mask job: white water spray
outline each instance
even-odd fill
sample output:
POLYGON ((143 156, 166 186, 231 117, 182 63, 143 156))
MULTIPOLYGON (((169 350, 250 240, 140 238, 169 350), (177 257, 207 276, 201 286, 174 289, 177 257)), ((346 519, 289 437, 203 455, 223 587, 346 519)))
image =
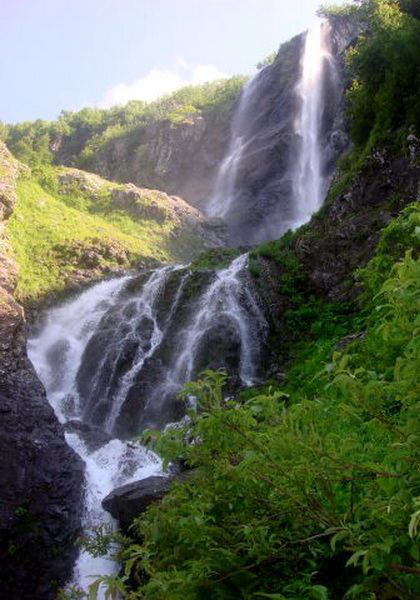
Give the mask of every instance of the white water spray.
POLYGON ((294 190, 296 217, 293 226, 297 227, 307 221, 321 206, 326 194, 326 183, 322 170, 321 133, 322 135, 323 98, 326 64, 333 66, 333 58, 328 47, 331 30, 329 23, 324 20, 319 20, 308 30, 301 62, 301 78, 297 86, 296 91, 301 103, 300 111, 295 124, 295 131, 300 138, 300 145, 296 169, 294 175, 294 190))
MULTIPOLYGON (((131 319, 129 332, 126 337, 135 335, 136 326, 139 320, 143 318, 149 319, 152 326, 152 333, 150 337, 149 346, 146 352, 140 343, 139 345, 131 369, 122 377, 110 411, 105 422, 105 428, 107 432, 112 432, 119 414, 128 392, 138 374, 141 370, 146 360, 151 356, 162 341, 163 332, 159 325, 156 314, 158 297, 164 283, 169 272, 179 267, 164 267, 155 271, 151 276, 145 285, 136 303, 135 310, 131 319)), ((122 345, 125 340, 121 340, 122 345)))
POLYGON ((244 254, 234 260, 227 268, 217 272, 215 281, 211 285, 200 300, 198 310, 185 331, 180 346, 179 356, 171 375, 173 381, 182 383, 191 379, 194 373, 194 367, 197 350, 202 337, 218 318, 225 315, 238 331, 241 346, 239 375, 244 385, 250 385, 254 382, 259 346, 259 340, 255 340, 253 334, 257 333, 258 327, 262 332, 266 324, 261 312, 248 288, 241 283, 240 275, 247 265, 248 255, 244 254))
POLYGON ((120 291, 128 277, 101 282, 79 295, 72 301, 50 310, 47 314, 45 323, 37 336, 28 339, 28 355, 36 370, 47 392, 49 401, 61 423, 65 422, 71 418, 75 418, 80 410, 77 400, 77 392, 75 382, 85 348, 101 319, 109 308, 113 305, 120 291))
MULTIPOLYGON (((76 378, 86 346, 103 316, 117 301, 119 293, 129 277, 99 283, 81 294, 76 299, 49 311, 46 322, 39 334, 28 341, 28 355, 46 389, 49 401, 62 424, 69 420, 81 422, 81 408, 78 401, 76 378)), ((102 509, 101 502, 104 497, 117 487, 161 472, 161 461, 157 456, 139 445, 114 439, 91 448, 85 443, 83 436, 77 432, 66 433, 66 441, 85 462, 85 502, 83 518, 83 527, 88 532, 93 528, 104 525, 115 529, 116 524, 111 515, 102 509)), ((95 558, 85 551, 81 551, 75 565, 72 584, 86 592, 98 575, 115 574, 118 570, 118 565, 112 560, 102 557, 95 558)), ((98 599, 104 598, 104 590, 100 590, 98 599)))
POLYGON ((209 216, 221 218, 225 217, 232 205, 235 197, 235 184, 237 179, 238 169, 244 153, 252 140, 247 133, 249 122, 249 113, 254 94, 258 87, 258 79, 259 73, 245 85, 243 90, 234 116, 230 144, 226 155, 219 168, 217 175, 213 193, 208 203, 206 211, 209 216))

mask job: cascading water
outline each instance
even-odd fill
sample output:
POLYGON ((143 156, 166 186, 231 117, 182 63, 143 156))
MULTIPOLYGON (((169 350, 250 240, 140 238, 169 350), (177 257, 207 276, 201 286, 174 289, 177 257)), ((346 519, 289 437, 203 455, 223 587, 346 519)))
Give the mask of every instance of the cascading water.
POLYGON ((212 195, 207 204, 206 211, 209 216, 222 218, 226 216, 233 204, 235 199, 235 185, 239 166, 243 155, 250 143, 252 139, 250 132, 251 114, 253 107, 253 102, 255 94, 258 90, 259 73, 244 86, 233 120, 231 138, 227 153, 218 170, 217 176, 212 195))
MULTIPOLYGON (((66 433, 67 443, 78 453, 85 463, 85 506, 83 524, 87 531, 102 525, 115 527, 115 523, 110 514, 101 509, 101 500, 116 487, 161 472, 161 461, 157 456, 135 443, 128 443, 103 435, 101 431, 77 426, 82 424, 82 413, 76 383, 76 378, 86 346, 102 317, 117 302, 118 296, 128 277, 99 283, 72 301, 50 311, 41 331, 28 341, 28 355, 45 387, 49 400, 61 422, 71 424, 75 430, 66 433)), ((105 558, 95 558, 82 550, 75 566, 73 584, 86 591, 97 575, 112 574, 118 569, 115 563, 105 558)))
POLYGON ((297 227, 309 220, 312 214, 320 208, 326 195, 328 182, 323 173, 322 148, 321 144, 322 134, 322 122, 324 106, 324 90, 327 65, 334 74, 334 60, 329 48, 331 31, 328 21, 322 20, 317 20, 307 33, 301 61, 301 77, 296 89, 297 94, 300 100, 300 110, 295 123, 295 131, 300 139, 293 186, 295 216, 293 226, 297 227))
POLYGON ((254 381, 259 349, 257 343, 252 334, 256 332, 256 328, 263 330, 265 326, 265 321, 252 295, 247 287, 243 286, 239 276, 247 264, 247 255, 244 254, 235 259, 228 268, 217 273, 216 278, 200 300, 198 311, 184 333, 177 361, 171 373, 172 379, 180 384, 190 379, 194 374, 194 368, 197 352, 200 342, 207 332, 221 316, 226 316, 237 328, 241 342, 241 350, 239 368, 239 375, 244 385, 251 385, 254 381), (242 296, 242 305, 239 300, 242 296))
MULTIPOLYGON (((255 381, 266 324, 246 279, 247 254, 236 258, 225 270, 197 274, 182 266, 166 267, 97 284, 65 304, 48 312, 43 327, 28 341, 28 353, 47 392, 49 400, 66 430, 66 440, 85 462, 86 493, 84 527, 88 529, 102 524, 115 525, 110 515, 101 508, 101 500, 116 487, 161 472, 161 460, 140 445, 120 439, 140 432, 145 425, 164 425, 183 415, 170 411, 183 384, 204 368, 225 366, 223 354, 216 345, 222 337, 231 341, 225 348, 230 355, 231 366, 244 386, 255 381), (190 297, 198 284, 199 290, 196 298, 190 297)), ((110 560, 93 557, 82 551, 75 567, 74 583, 86 591, 95 575, 113 573, 116 567, 110 560)))

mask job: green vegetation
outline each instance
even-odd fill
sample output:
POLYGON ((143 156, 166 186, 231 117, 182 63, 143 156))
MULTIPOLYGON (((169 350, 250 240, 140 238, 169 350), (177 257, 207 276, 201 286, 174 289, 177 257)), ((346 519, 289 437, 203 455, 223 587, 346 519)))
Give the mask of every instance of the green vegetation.
POLYGON ((354 75, 354 81, 349 94, 352 136, 356 143, 362 146, 368 143, 372 144, 385 140, 399 143, 403 148, 408 127, 412 124, 420 129, 420 118, 418 107, 420 100, 420 56, 418 50, 420 35, 420 21, 402 10, 398 2, 387 0, 372 0, 367 5, 370 33, 364 36, 349 55, 349 62, 354 75), (400 135, 394 140, 396 131, 400 131, 400 135))
POLYGON ((355 309, 350 303, 328 302, 314 294, 308 276, 306 267, 301 262, 296 255, 295 244, 298 239, 303 239, 307 227, 303 227, 294 232, 289 231, 279 240, 270 241, 256 247, 250 253, 250 272, 258 278, 263 276, 258 260, 259 257, 272 261, 278 268, 276 280, 276 291, 281 296, 284 303, 282 310, 282 339, 272 336, 271 345, 283 355, 295 357, 302 352, 308 352, 314 357, 327 339, 327 347, 331 349, 331 344, 353 330, 357 325, 358 318, 354 314, 355 309), (307 349, 307 343, 312 340, 314 345, 307 349))
POLYGON ((161 262, 181 261, 201 250, 201 241, 185 228, 179 230, 179 225, 170 215, 163 221, 147 214, 151 202, 155 211, 159 209, 160 198, 147 191, 138 200, 133 212, 118 206, 112 194, 113 190, 125 190, 124 186, 109 183, 97 176, 69 169, 55 169, 51 167, 36 170, 34 175, 21 178, 17 186, 18 202, 6 228, 7 234, 19 268, 17 298, 24 303, 40 299, 46 294, 62 290, 67 282, 85 273, 88 278, 97 277, 114 269, 129 268, 136 265, 151 266, 161 262), (136 213, 139 204, 142 211, 136 213), (177 236, 171 235, 176 228, 177 236))
POLYGON ((277 55, 277 51, 274 51, 268 55, 263 59, 257 63, 256 68, 260 70, 266 66, 273 64, 275 60, 277 55))
POLYGON ((420 526, 419 361, 420 261, 414 255, 420 210, 415 204, 384 230, 375 258, 360 272, 366 291, 359 324, 365 332, 349 344, 334 348, 337 332, 330 324, 328 314, 318 314, 318 327, 325 331, 314 357, 312 341, 303 348, 283 388, 265 386, 226 400, 223 390, 225 375, 208 371, 184 391, 198 398, 200 412, 190 412, 190 424, 161 433, 146 433, 166 461, 181 460, 193 470, 187 482, 176 484, 160 505, 155 505, 134 522, 131 541, 127 539, 118 555, 123 565, 123 575, 106 581, 110 589, 122 589, 123 597, 159 600, 261 598, 307 600, 392 598, 406 600, 420 597, 420 526), (400 243, 396 250, 391 242, 396 235, 400 243), (383 266, 394 263, 385 275, 383 266))
POLYGON ((57 155, 58 161, 84 168, 90 168, 93 155, 99 149, 115 138, 122 138, 129 141, 133 137, 138 141, 139 137, 151 123, 158 121, 168 121, 175 127, 185 123, 190 123, 191 119, 200 115, 214 117, 231 110, 247 78, 237 75, 229 79, 183 88, 152 103, 134 100, 122 107, 118 106, 109 109, 85 108, 78 112, 63 111, 57 121, 49 122, 40 120, 12 125, 0 125, 0 137, 5 140, 9 148, 15 156, 30 166, 52 163, 57 155))
POLYGON ((418 108, 420 101, 420 55, 418 51, 420 36, 420 12, 417 0, 359 0, 340 6, 328 5, 320 8, 320 14, 333 19, 353 15, 365 28, 365 33, 359 36, 358 43, 347 52, 347 65, 353 81, 347 95, 351 137, 356 147, 350 153, 340 159, 338 167, 339 177, 331 188, 327 201, 331 201, 343 192, 359 171, 367 157, 382 146, 386 146, 391 152, 402 155, 408 155, 407 139, 411 126, 419 135, 420 129, 420 114, 418 108))
POLYGON ((240 251, 235 248, 215 248, 202 253, 190 264, 190 270, 197 271, 211 269, 222 269, 227 267, 232 261, 232 260, 240 255, 240 251))

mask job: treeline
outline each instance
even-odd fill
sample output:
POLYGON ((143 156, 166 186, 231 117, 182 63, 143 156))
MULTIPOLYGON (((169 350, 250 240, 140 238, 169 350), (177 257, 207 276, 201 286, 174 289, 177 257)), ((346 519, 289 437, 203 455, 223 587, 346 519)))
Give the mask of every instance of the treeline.
POLYGON ((16 157, 23 162, 32 166, 62 162, 83 168, 89 167, 89 159, 95 151, 110 140, 132 134, 139 134, 142 130, 155 121, 170 121, 175 126, 201 114, 205 116, 230 110, 237 99, 246 80, 244 76, 236 76, 229 79, 192 86, 187 86, 171 94, 149 103, 138 100, 129 101, 125 106, 116 106, 109 109, 85 108, 77 112, 62 111, 57 121, 37 120, 33 122, 25 122, 12 125, 0 123, 0 137, 16 157))

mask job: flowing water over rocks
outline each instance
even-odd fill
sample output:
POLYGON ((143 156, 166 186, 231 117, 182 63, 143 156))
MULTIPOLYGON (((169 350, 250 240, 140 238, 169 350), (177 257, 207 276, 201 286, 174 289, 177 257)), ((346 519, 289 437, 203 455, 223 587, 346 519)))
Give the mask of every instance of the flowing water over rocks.
MULTIPOLYGON (((100 283, 83 293, 74 300, 49 311, 45 322, 39 333, 28 341, 28 354, 47 392, 49 401, 66 430, 66 441, 82 459, 85 465, 85 502, 83 520, 85 531, 102 525, 115 526, 112 517, 101 508, 101 500, 116 487, 160 472, 161 466, 159 458, 137 444, 123 442, 106 435, 100 428, 84 423, 83 412, 76 384, 76 376, 82 362, 86 346, 101 319, 118 297, 118 293, 129 278, 121 278, 100 283)), ((86 590, 96 575, 115 572, 115 564, 105 558, 94 558, 82 550, 74 568, 74 583, 86 590)))
MULTIPOLYGON (((99 283, 68 302, 47 312, 44 323, 28 342, 28 353, 47 392, 49 400, 66 431, 67 442, 85 462, 86 493, 84 523, 86 530, 104 523, 114 527, 113 518, 101 508, 101 502, 114 488, 161 473, 161 463, 158 457, 138 444, 127 440, 149 426, 161 427, 182 417, 186 407, 176 396, 186 381, 197 376, 204 368, 223 368, 229 373, 231 389, 257 381, 264 350, 263 344, 267 325, 252 290, 247 268, 247 254, 238 257, 224 270, 195 272, 184 266, 169 266, 99 283)), ((113 572, 113 563, 105 559, 94 559, 82 551, 75 568, 74 582, 86 590, 93 574, 113 572)))

